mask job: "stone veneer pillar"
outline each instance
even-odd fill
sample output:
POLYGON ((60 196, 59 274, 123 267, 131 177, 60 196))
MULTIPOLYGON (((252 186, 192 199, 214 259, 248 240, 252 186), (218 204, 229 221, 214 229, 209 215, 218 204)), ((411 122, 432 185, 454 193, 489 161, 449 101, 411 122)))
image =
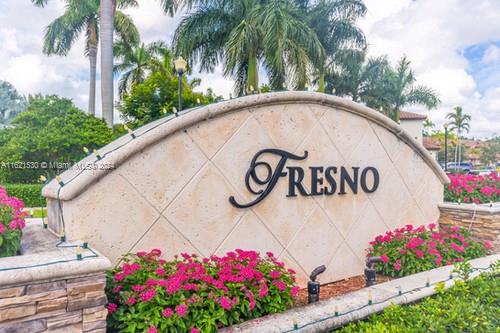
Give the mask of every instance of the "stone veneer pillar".
POLYGON ((473 239, 492 242, 493 247, 493 252, 496 253, 500 252, 500 204, 497 203, 491 206, 487 205, 459 204, 453 203, 446 203, 439 205, 440 213, 439 222, 441 226, 446 225, 455 225, 470 230, 473 239))
POLYGON ((27 227, 23 237, 25 252, 22 256, 9 257, 0 259, 0 333, 23 332, 73 332, 102 333, 106 332, 107 300, 105 293, 105 271, 111 267, 109 260, 98 253, 96 258, 91 251, 83 249, 83 257, 81 261, 76 260, 76 252, 74 247, 56 247, 58 239, 38 224, 31 222, 27 227))

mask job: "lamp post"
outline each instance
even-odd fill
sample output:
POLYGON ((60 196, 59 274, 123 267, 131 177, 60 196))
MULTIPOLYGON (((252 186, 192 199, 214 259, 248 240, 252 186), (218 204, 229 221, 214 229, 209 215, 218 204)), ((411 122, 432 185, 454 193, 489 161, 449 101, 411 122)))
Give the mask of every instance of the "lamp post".
POLYGON ((444 150, 445 156, 445 160, 444 167, 446 173, 448 170, 448 123, 446 123, 444 124, 445 136, 445 152, 444 150))
POLYGON ((185 71, 187 66, 187 62, 181 57, 180 56, 175 60, 174 61, 174 65, 176 73, 178 74, 179 87, 178 108, 178 112, 182 111, 182 76, 185 71))

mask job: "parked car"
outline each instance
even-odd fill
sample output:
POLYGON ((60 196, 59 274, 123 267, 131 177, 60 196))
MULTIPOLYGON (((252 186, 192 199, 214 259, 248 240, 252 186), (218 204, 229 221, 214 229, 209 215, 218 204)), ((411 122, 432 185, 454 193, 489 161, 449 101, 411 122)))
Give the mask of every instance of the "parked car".
POLYGON ((457 163, 453 162, 449 162, 451 163, 448 163, 448 171, 451 172, 470 173, 473 168, 473 167, 472 163, 464 162, 457 163))

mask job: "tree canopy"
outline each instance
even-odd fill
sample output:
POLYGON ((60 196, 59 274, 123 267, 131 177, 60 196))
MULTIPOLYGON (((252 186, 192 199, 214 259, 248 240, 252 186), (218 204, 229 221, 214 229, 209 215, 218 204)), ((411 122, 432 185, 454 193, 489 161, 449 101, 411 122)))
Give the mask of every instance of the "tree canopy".
POLYGON ((9 123, 14 117, 25 109, 26 105, 26 98, 18 93, 14 86, 8 82, 0 80, 0 126, 9 124, 9 123))
POLYGON ((63 170, 54 163, 68 163, 72 164, 82 159, 85 155, 83 148, 96 149, 110 142, 113 138, 113 133, 111 129, 107 128, 106 123, 102 120, 87 114, 75 107, 71 100, 54 96, 44 96, 39 95, 30 97, 26 111, 18 115, 12 122, 13 127, 0 131, 0 182, 7 183, 30 183, 37 182, 40 175, 51 177, 63 170), (20 168, 13 168, 11 163, 23 162, 20 168), (45 168, 41 165, 42 161, 48 163, 45 168), (34 162, 30 167, 25 163, 34 162))

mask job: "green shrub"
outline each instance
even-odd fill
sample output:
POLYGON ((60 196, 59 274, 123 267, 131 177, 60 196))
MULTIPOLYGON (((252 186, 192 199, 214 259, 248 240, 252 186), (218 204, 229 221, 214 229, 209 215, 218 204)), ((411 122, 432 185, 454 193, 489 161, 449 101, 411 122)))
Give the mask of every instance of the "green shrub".
POLYGON ((4 187, 8 194, 15 197, 19 198, 24 201, 26 207, 42 207, 46 206, 46 199, 41 196, 41 192, 43 185, 41 184, 5 184, 4 187))
POLYGON ((427 229, 426 226, 414 227, 411 225, 386 232, 386 234, 377 236, 374 241, 370 242, 371 247, 369 250, 369 256, 380 256, 383 262, 376 264, 376 270, 382 274, 395 277, 408 275, 446 265, 448 265, 465 260, 480 257, 486 255, 491 245, 488 241, 483 243, 472 240, 468 231, 457 226, 443 227, 438 231, 436 224, 429 224, 427 229))
POLYGON ((447 290, 441 285, 436 286, 437 294, 413 305, 393 305, 385 309, 383 313, 371 316, 367 320, 349 324, 334 332, 347 333, 361 332, 368 333, 396 333, 403 332, 407 333, 448 332, 485 333, 497 333, 500 326, 500 280, 497 273, 484 273, 472 280, 464 282, 458 280, 454 286, 447 290))
POLYGON ((15 197, 7 195, 7 193, 4 188, 0 186, 0 258, 16 255, 20 248, 22 234, 22 230, 25 226, 24 218, 28 215, 22 211, 24 204, 21 200, 15 197))
POLYGON ((235 324, 250 319, 283 311, 293 304, 293 298, 298 292, 293 271, 285 269, 284 264, 280 262, 269 252, 264 259, 255 251, 236 250, 223 257, 212 256, 203 260, 193 255, 183 254, 171 261, 160 260, 161 250, 155 249, 148 253, 142 252, 124 257, 124 264, 108 273, 107 285, 109 320, 109 326, 121 332, 146 332, 151 333, 164 332, 217 332, 218 328, 235 324))

